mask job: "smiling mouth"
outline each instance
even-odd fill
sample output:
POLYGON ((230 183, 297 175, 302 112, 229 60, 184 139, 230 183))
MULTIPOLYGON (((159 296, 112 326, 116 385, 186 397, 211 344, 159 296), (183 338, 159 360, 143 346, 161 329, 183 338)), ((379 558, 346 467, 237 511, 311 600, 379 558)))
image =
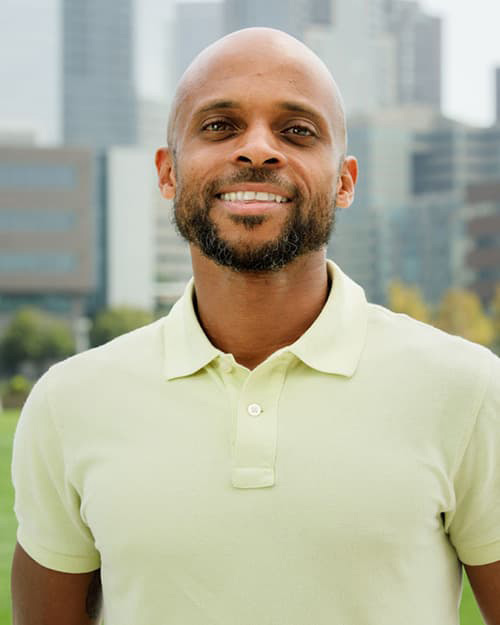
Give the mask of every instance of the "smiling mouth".
POLYGON ((259 191, 238 191, 236 192, 220 193, 215 196, 223 201, 236 202, 264 202, 287 203, 291 201, 290 199, 277 194, 259 191))

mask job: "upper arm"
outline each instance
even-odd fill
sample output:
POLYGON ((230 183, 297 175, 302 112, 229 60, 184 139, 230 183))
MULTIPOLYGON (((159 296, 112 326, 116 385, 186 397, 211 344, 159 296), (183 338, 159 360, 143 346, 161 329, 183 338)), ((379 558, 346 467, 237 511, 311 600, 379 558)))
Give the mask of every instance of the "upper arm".
POLYGON ((489 564, 473 566, 471 565, 464 565, 472 588, 486 625, 500 625, 500 561, 489 564))
POLYGON ((100 623, 102 596, 99 570, 86 573, 64 573, 43 567, 35 561, 17 543, 13 559, 11 585, 12 591, 13 625, 91 625, 100 623))

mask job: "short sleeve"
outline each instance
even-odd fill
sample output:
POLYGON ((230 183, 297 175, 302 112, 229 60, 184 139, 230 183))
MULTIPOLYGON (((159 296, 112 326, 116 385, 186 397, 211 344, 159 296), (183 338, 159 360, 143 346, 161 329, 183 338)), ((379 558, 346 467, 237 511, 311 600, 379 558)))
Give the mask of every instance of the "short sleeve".
POLYGON ((46 568, 71 573, 84 573, 100 568, 100 558, 90 531, 80 516, 80 497, 69 481, 66 473, 62 441, 51 414, 47 393, 49 373, 39 380, 33 389, 22 411, 14 437, 12 471, 12 476, 15 492, 15 511, 18 521, 17 541, 33 559, 46 568))
POLYGON ((500 359, 492 355, 488 378, 482 402, 479 407, 473 429, 470 433, 455 479, 456 506, 449 525, 449 536, 461 561, 469 565, 483 565, 500 560, 500 359))

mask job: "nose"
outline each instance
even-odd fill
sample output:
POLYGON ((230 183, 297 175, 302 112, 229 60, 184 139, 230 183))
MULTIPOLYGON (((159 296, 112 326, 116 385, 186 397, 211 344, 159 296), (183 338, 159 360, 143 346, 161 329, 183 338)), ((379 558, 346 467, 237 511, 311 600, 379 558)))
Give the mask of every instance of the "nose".
POLYGON ((272 129, 263 124, 258 124, 254 126, 247 128, 245 132, 240 136, 240 140, 232 156, 232 160, 235 164, 240 165, 259 167, 279 168, 285 165, 287 160, 286 156, 280 148, 279 140, 274 134, 272 129))

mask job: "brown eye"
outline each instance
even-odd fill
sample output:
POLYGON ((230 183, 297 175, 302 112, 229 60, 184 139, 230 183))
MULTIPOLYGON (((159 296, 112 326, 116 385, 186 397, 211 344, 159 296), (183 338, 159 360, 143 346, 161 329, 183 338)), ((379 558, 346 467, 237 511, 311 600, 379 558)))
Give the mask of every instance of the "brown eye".
POLYGON ((284 130, 285 133, 293 135, 300 137, 314 137, 315 134, 309 127, 301 125, 294 125, 284 130))
POLYGON ((207 123, 201 127, 203 131, 216 132, 222 132, 230 130, 232 128, 230 124, 223 120, 216 120, 207 123))

